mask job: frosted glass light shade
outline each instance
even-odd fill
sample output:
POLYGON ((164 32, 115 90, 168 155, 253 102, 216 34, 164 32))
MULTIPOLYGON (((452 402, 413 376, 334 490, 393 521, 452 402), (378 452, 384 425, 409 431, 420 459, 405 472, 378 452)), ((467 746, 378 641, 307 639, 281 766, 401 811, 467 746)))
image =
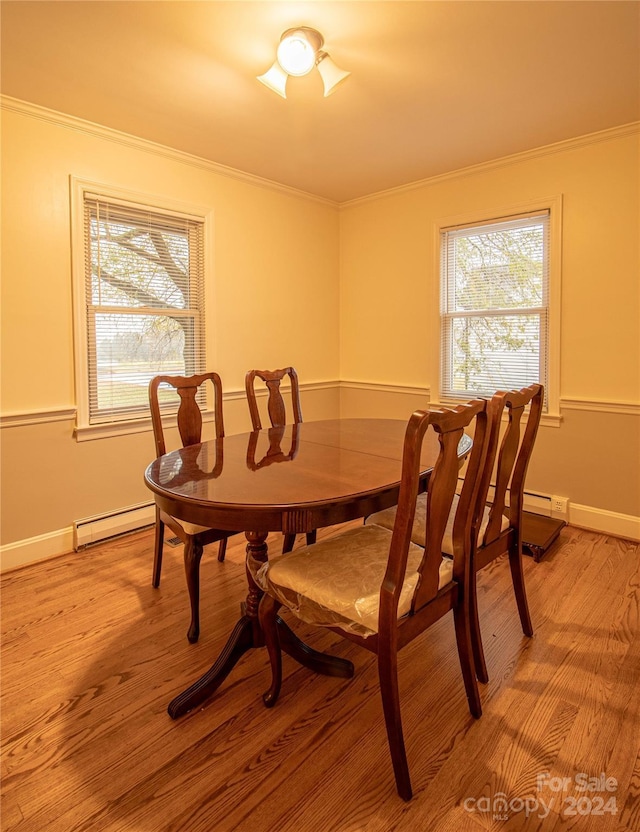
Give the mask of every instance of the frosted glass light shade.
POLYGON ((317 67, 322 79, 324 88, 324 98, 332 93, 339 84, 352 73, 340 69, 330 57, 327 53, 320 52, 318 58, 318 62, 317 67))
POLYGON ((257 76, 258 80, 282 97, 286 99, 286 84, 288 75, 276 60, 269 70, 261 76, 257 76))
POLYGON ((257 76, 258 80, 284 98, 286 98, 286 83, 289 75, 298 76, 307 75, 316 65, 322 78, 325 98, 351 73, 339 68, 323 49, 325 39, 318 31, 309 27, 300 26, 285 31, 282 35, 277 49, 276 60, 269 70, 261 76, 257 76))
POLYGON ((294 30, 290 34, 285 33, 277 49, 277 58, 280 65, 289 75, 302 76, 311 71, 315 64, 316 50, 304 30, 294 30))

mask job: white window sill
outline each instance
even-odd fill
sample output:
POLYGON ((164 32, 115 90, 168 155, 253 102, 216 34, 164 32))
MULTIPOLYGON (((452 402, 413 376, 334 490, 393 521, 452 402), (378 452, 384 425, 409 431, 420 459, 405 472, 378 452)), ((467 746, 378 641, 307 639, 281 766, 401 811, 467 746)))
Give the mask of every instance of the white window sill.
MULTIPOLYGON (((75 438, 79 442, 129 435, 152 431, 152 424, 150 416, 104 423, 93 425, 76 425, 74 431, 75 438)), ((176 414, 172 413, 162 417, 163 427, 168 428, 176 427, 176 414)), ((202 412, 203 423, 212 422, 214 418, 214 411, 202 412)))

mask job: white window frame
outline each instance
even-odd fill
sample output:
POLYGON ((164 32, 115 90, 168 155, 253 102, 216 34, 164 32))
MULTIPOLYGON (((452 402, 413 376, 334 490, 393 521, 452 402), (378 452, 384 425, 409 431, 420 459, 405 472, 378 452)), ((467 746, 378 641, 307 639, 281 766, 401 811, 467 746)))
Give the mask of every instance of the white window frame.
POLYGON ((496 222, 505 221, 520 216, 545 212, 549 212, 549 283, 548 290, 547 359, 548 380, 545 389, 545 410, 540 423, 558 427, 562 418, 560 414, 560 341, 562 242, 562 194, 525 203, 477 211, 438 219, 434 225, 434 260, 433 265, 434 285, 432 355, 437 356, 437 366, 432 366, 432 374, 436 377, 440 403, 447 406, 460 403, 464 400, 442 395, 443 384, 442 371, 444 360, 442 353, 442 317, 441 313, 442 283, 441 267, 442 259, 442 233, 449 229, 462 226, 483 226, 496 222))
MULTIPOLYGON (((138 414, 94 424, 90 424, 89 381, 88 327, 86 305, 85 222, 85 195, 92 195, 123 204, 202 222, 204 227, 204 321, 210 320, 213 308, 213 282, 211 278, 213 213, 210 208, 199 205, 187 204, 156 195, 147 194, 81 179, 71 176, 70 181, 73 305, 76 418, 75 436, 78 441, 82 441, 147 431, 151 430, 150 413, 138 414)), ((206 332, 203 341, 202 365, 206 367, 215 362, 206 332)), ((207 401, 207 415, 212 406, 212 402, 207 401)))

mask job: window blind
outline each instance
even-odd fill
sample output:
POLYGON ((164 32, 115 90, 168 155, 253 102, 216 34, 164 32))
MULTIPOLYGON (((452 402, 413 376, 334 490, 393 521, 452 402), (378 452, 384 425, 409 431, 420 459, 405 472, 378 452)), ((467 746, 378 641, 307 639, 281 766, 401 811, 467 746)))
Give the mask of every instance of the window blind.
POLYGON ((148 382, 156 374, 187 375, 204 371, 204 227, 202 220, 85 194, 84 205, 85 300, 86 306, 89 402, 89 423, 93 424, 129 418, 148 412, 148 382))
POLYGON ((536 214, 508 218, 477 225, 443 229, 441 235, 441 397, 467 398, 479 395, 491 395, 497 390, 519 388, 538 381, 547 387, 548 361, 549 271, 549 211, 536 214))

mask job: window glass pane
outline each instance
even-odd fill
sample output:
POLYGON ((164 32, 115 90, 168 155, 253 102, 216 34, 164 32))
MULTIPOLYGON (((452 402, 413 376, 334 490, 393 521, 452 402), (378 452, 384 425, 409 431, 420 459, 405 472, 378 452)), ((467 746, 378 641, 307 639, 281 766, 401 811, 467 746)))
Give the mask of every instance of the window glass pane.
MULTIPOLYGON (((190 375, 203 372, 205 348, 204 305, 204 218, 176 213, 134 202, 128 203, 84 192, 84 306, 86 313, 88 405, 88 424, 95 424, 149 414, 148 382, 155 375, 190 375)), ((158 397, 167 409, 176 409, 178 404, 168 390, 161 390, 158 397)), ((207 406, 203 395, 199 404, 207 406)))
POLYGON ((91 300, 94 305, 185 309, 190 307, 189 288, 189 244, 187 230, 175 231, 157 228, 149 221, 126 220, 112 213, 107 206, 98 205, 93 207, 90 218, 91 278, 91 300))
MULTIPOLYGON (((96 374, 95 384, 97 410, 101 412, 148 407, 148 385, 151 378, 160 373, 170 375, 189 375, 194 371, 186 360, 185 344, 193 341, 193 321, 188 318, 171 318, 164 316, 121 314, 95 314, 96 374)), ((168 401, 171 395, 165 392, 168 401)))
POLYGON ((537 382, 547 386, 549 290, 549 211, 446 229, 441 232, 441 396, 465 399, 477 395, 492 395, 496 390, 519 388, 537 382))
POLYGON ((544 231, 541 223, 529 224, 525 227, 492 231, 484 229, 479 233, 468 232, 463 236, 452 236, 452 251, 453 293, 451 311, 490 309, 529 308, 540 306, 543 302, 544 270, 544 231))
POLYGON ((526 386, 540 376, 540 318, 537 314, 482 317, 453 318, 451 330, 452 372, 452 393, 463 395, 472 395, 476 394, 491 395, 498 389, 507 390, 526 386))

